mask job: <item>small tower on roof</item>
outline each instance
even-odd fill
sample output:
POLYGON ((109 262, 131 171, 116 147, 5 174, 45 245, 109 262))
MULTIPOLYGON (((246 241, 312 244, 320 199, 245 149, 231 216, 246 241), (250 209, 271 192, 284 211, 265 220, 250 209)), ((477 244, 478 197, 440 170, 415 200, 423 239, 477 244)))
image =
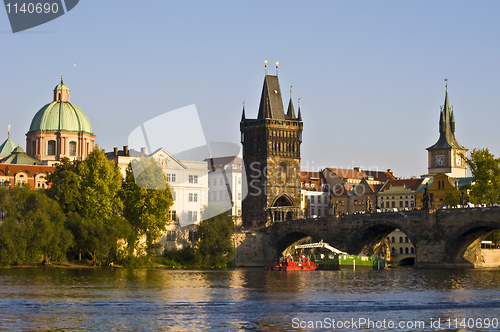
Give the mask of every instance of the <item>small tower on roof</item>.
POLYGON ((456 178, 462 178, 467 176, 467 167, 465 161, 462 156, 466 156, 467 150, 465 147, 459 144, 455 136, 455 120, 453 108, 450 104, 448 94, 447 85, 446 83, 446 88, 444 106, 441 108, 439 120, 439 139, 435 144, 427 148, 428 152, 428 173, 431 174, 446 173, 448 176, 456 178))

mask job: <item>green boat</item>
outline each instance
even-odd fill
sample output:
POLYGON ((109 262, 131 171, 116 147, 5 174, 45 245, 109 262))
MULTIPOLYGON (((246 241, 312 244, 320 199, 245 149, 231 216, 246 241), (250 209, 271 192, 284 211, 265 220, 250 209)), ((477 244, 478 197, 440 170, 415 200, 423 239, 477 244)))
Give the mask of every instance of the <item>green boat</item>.
POLYGON ((368 269, 384 269, 386 264, 385 259, 373 256, 359 255, 350 255, 337 249, 332 247, 328 244, 322 241, 318 243, 313 243, 295 246, 296 249, 301 249, 324 248, 329 250, 331 252, 325 253, 314 253, 309 255, 310 259, 317 265, 317 270, 345 270, 368 269))

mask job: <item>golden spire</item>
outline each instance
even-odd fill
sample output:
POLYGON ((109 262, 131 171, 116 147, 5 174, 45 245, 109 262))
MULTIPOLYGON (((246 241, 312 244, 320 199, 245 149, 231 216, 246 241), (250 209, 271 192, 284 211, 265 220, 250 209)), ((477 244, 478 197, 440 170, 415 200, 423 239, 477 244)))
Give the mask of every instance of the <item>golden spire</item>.
POLYGON ((267 75, 267 60, 265 60, 265 75, 267 75))
POLYGON ((10 138, 10 123, 8 126, 8 135, 10 138))
POLYGON ((278 76, 278 68, 279 62, 276 62, 276 76, 278 76))

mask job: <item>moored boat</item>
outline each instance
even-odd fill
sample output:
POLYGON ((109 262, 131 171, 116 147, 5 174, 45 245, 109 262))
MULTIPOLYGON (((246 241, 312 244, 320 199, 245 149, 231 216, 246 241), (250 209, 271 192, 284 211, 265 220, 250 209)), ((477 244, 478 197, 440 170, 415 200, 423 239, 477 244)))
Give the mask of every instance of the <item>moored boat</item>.
POLYGON ((318 253, 310 254, 310 259, 314 262, 318 270, 346 270, 353 269, 351 270, 360 269, 384 269, 386 264, 385 259, 373 256, 359 255, 350 255, 331 246, 327 243, 321 241, 318 243, 313 243, 295 246, 296 249, 301 249, 324 248, 330 251, 328 254, 318 253))
POLYGON ((290 255, 286 257, 282 257, 277 261, 275 265, 271 266, 271 265, 266 266, 266 271, 305 271, 316 270, 317 267, 315 263, 311 260, 309 256, 302 255, 290 256, 290 255))

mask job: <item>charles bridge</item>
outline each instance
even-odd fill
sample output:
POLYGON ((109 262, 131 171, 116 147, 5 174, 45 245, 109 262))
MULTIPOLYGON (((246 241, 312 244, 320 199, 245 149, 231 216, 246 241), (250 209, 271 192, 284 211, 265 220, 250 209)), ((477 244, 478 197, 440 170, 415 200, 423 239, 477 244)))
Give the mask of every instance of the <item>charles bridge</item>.
POLYGON ((302 242, 310 237, 312 242, 323 241, 350 254, 363 254, 372 255, 378 244, 394 230, 399 229, 408 236, 415 248, 415 268, 467 268, 500 266, 497 256, 494 261, 484 257, 480 248, 480 242, 494 230, 500 229, 500 207, 481 207, 476 208, 425 210, 374 213, 327 217, 276 222, 269 227, 241 229, 235 233, 234 239, 236 250, 235 262, 237 266, 262 266, 273 263, 279 256, 293 245, 302 242))

